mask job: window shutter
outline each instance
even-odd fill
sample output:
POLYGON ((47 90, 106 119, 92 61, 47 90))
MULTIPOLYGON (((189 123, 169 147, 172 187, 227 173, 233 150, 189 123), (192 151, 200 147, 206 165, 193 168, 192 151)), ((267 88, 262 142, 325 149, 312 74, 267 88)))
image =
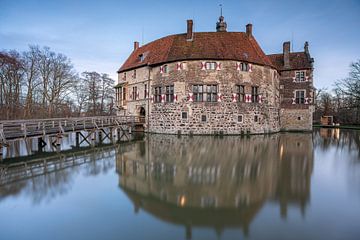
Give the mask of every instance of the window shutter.
POLYGON ((258 95, 258 103, 262 103, 263 102, 263 98, 262 95, 258 95))
POLYGON ((296 98, 292 98, 292 104, 296 104, 295 99, 296 98))
POLYGON ((151 95, 151 103, 154 103, 154 95, 151 95))
POLYGON ((236 65, 236 70, 240 71, 240 62, 237 62, 236 65))
POLYGON ((178 95, 174 94, 174 103, 178 102, 177 101, 177 96, 178 95))
POLYGON ((305 81, 308 82, 309 81, 309 77, 307 76, 305 76, 305 81))
POLYGON ((233 93, 232 98, 232 102, 237 102, 237 97, 238 97, 236 93, 233 93))
POLYGON ((206 62, 201 62, 201 70, 206 70, 206 67, 205 69, 206 65, 206 62))
POLYGON ((137 91, 136 96, 137 101, 139 98, 139 91, 137 91))
POLYGON ((183 68, 181 61, 180 63, 177 63, 176 68, 178 70, 182 70, 183 68))
POLYGON ((309 98, 305 98, 305 104, 309 104, 309 98))
POLYGON ((193 93, 189 93, 188 96, 188 100, 189 102, 193 102, 193 93))
POLYGON ((162 94, 161 97, 161 102, 164 103, 165 101, 165 94, 162 94))
POLYGON ((251 103, 252 102, 251 99, 251 94, 245 94, 245 102, 247 103, 251 103))
POLYGON ((164 70, 162 65, 161 67, 160 65, 160 73, 161 73, 165 72, 162 70, 164 70))
POLYGON ((221 70, 221 63, 220 62, 216 62, 216 70, 221 70))
POLYGON ((249 70, 247 71, 252 72, 252 66, 253 68, 252 64, 248 64, 248 66, 249 70))
POLYGON ((217 102, 222 102, 222 95, 223 94, 219 93, 217 95, 217 102))

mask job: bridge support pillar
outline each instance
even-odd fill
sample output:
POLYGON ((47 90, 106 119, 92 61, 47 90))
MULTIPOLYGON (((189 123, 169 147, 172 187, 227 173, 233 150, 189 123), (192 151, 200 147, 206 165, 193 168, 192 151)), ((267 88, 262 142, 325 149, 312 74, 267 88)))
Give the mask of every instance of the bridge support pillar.
POLYGON ((0 162, 2 162, 3 158, 3 145, 4 144, 0 143, 0 162))
POLYGON ((45 141, 44 141, 42 137, 39 137, 38 140, 38 151, 41 152, 42 152, 44 147, 47 145, 45 141))
POLYGON ((80 134, 81 133, 77 132, 75 134, 75 144, 76 148, 80 147, 80 134))
POLYGON ((116 129, 117 135, 117 142, 120 142, 121 139, 120 130, 119 128, 116 129))
POLYGON ((102 144, 103 141, 102 132, 100 129, 98 132, 99 144, 102 144))

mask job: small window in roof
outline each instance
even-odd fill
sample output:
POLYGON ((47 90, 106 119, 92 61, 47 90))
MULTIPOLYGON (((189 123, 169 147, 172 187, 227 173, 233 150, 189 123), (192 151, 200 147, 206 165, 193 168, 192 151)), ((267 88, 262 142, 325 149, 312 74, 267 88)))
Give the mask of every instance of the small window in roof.
POLYGON ((144 54, 140 54, 139 57, 140 62, 143 62, 145 57, 144 54))

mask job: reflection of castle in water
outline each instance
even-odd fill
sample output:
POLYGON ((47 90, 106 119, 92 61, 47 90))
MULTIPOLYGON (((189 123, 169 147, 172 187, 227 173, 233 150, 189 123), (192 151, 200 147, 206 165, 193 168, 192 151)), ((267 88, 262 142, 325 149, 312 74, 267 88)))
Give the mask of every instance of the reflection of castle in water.
POLYGON ((143 141, 123 149, 123 153, 117 155, 117 170, 120 175, 120 186, 134 203, 136 212, 141 208, 159 218, 169 222, 185 225, 187 238, 191 238, 191 227, 201 226, 214 228, 218 232, 227 227, 241 227, 246 235, 251 221, 266 201, 278 201, 281 208, 281 217, 286 217, 288 203, 299 206, 303 214, 310 195, 310 179, 313 166, 313 147, 311 134, 277 134, 268 136, 252 136, 247 138, 233 137, 218 138, 210 137, 184 137, 157 135, 151 135, 147 141, 143 141))

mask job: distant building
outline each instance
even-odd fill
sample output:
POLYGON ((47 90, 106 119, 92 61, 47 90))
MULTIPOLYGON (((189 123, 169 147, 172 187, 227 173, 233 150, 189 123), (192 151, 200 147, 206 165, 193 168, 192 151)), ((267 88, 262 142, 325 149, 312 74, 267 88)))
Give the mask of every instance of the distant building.
POLYGON ((149 132, 177 134, 232 134, 277 132, 281 130, 312 130, 312 123, 314 91, 313 84, 313 60, 310 56, 307 43, 305 43, 304 52, 290 52, 290 42, 284 42, 282 54, 267 55, 263 52, 252 33, 252 24, 246 25, 246 32, 228 32, 224 17, 221 15, 216 25, 217 32, 193 32, 193 20, 187 20, 187 32, 183 34, 170 35, 159 39, 140 47, 138 42, 134 42, 134 50, 118 71, 118 83, 116 87, 116 101, 119 116, 127 114, 145 116, 146 128, 149 132))

